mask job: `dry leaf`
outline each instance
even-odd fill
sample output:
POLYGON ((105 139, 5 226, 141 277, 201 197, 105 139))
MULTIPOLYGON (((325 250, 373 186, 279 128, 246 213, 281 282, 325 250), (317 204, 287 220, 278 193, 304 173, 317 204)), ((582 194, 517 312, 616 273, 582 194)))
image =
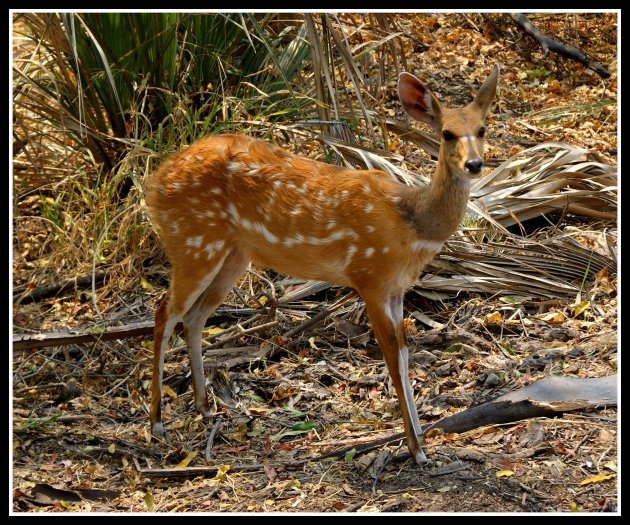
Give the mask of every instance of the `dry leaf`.
POLYGON ((198 451, 194 451, 190 453, 181 461, 181 462, 177 464, 176 468, 186 468, 192 460, 193 459, 198 455, 198 451))
POLYGON ((215 476, 216 479, 225 480, 227 479, 227 473, 232 469, 232 465, 228 464, 223 465, 219 466, 217 472, 215 476))
POLYGON ((176 392, 173 391, 172 388, 167 385, 164 385, 163 388, 164 392, 168 395, 173 398, 177 398, 177 396, 176 392))
POLYGON ((501 313, 502 312, 496 311, 485 316, 484 319, 483 324, 486 326, 496 324, 502 324, 503 322, 503 317, 501 313))
POLYGON ((574 316, 577 317, 589 309, 591 304, 590 301, 583 301, 577 305, 574 310, 574 316))
POLYGON ((566 317, 560 312, 551 312, 540 316, 535 316, 536 318, 546 322, 549 324, 561 324, 566 321, 566 317))
POLYGON ((154 290, 154 288, 145 278, 141 276, 140 279, 140 283, 142 288, 148 291, 150 291, 154 290))
POLYGON ((588 478, 580 482, 580 485, 585 485, 594 483, 598 483, 612 478, 616 475, 613 474, 598 474, 598 475, 588 478))

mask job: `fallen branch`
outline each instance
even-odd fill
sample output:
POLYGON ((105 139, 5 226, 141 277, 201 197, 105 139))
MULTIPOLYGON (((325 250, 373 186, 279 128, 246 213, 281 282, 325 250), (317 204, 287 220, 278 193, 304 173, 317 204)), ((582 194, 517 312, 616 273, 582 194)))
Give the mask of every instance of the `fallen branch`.
MULTIPOLYGON (((172 478, 176 479, 187 478, 191 478, 201 476, 215 476, 223 466, 208 466, 206 467, 166 468, 164 469, 138 469, 139 473, 148 478, 172 478)), ((293 470, 303 468, 306 463, 312 460, 304 460, 288 463, 280 463, 270 464, 269 466, 275 469, 281 468, 285 470, 293 470)), ((264 471, 265 464, 254 464, 252 465, 235 465, 230 468, 229 472, 249 472, 264 471)))
POLYGON ((570 45, 559 42, 547 36, 534 26, 532 22, 524 15, 520 13, 510 13, 510 18, 515 22, 517 26, 534 39, 540 44, 544 51, 545 58, 550 50, 558 54, 581 63, 596 72, 603 78, 609 78, 610 74, 606 68, 591 58, 583 51, 570 45))
POLYGON ((154 326, 153 320, 145 322, 135 323, 122 326, 110 327, 103 329, 98 328, 81 332, 73 331, 65 331, 31 334, 19 334, 13 335, 13 350, 22 350, 39 348, 53 346, 57 346, 128 338, 138 336, 152 334, 154 326))
MULTIPOLYGON (((36 288, 27 293, 25 287, 21 287, 17 289, 13 296, 13 302, 16 304, 25 304, 35 302, 61 294, 70 291, 75 291, 81 289, 92 287, 92 274, 84 276, 77 277, 49 285, 36 288)), ((94 276, 95 283, 102 283, 108 273, 104 271, 97 271, 94 276)))

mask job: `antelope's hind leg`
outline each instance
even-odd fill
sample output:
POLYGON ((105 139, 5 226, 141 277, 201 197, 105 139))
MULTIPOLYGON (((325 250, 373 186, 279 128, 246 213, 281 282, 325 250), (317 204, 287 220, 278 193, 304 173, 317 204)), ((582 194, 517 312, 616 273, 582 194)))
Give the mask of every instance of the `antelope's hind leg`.
POLYGON ((184 334, 187 344, 187 349, 190 361, 195 404, 196 409, 205 417, 211 417, 211 412, 207 400, 201 342, 203 329, 207 320, 221 303, 232 287, 237 278, 241 275, 248 265, 249 261, 238 248, 234 248, 226 258, 220 270, 210 284, 184 316, 184 334))
POLYGON ((165 435, 161 414, 161 399, 165 352, 168 346, 168 341, 179 320, 184 322, 188 350, 191 362, 196 407, 202 406, 207 410, 201 353, 201 334, 206 318, 204 312, 210 314, 221 301, 234 281, 243 270, 247 263, 240 252, 224 252, 215 254, 208 263, 183 267, 174 265, 171 283, 167 293, 155 314, 152 396, 150 410, 151 434, 159 437, 165 435))

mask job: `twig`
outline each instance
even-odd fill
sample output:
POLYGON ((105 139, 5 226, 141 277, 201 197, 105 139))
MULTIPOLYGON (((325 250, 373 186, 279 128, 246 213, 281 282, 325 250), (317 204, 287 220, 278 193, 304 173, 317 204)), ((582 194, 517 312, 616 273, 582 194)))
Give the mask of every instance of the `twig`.
POLYGON ((56 383, 42 384, 23 387, 18 389, 14 390, 13 395, 15 396, 19 396, 24 393, 35 390, 44 390, 49 389, 60 388, 66 386, 66 384, 61 382, 56 383))
POLYGON ((211 458, 211 451, 214 441, 216 435, 222 425, 222 418, 218 416, 208 436, 208 439, 206 444, 205 453, 205 459, 208 463, 211 458))
POLYGON ((537 41, 543 49, 545 57, 551 51, 578 62, 593 70, 603 78, 609 78, 610 74, 605 67, 589 57, 585 52, 568 44, 561 43, 547 36, 538 29, 524 14, 518 13, 510 13, 509 16, 517 25, 521 29, 537 41))
POLYGON ((399 444, 395 452, 389 455, 383 462, 375 476, 374 481, 372 485, 372 493, 376 495, 376 486, 380 479, 380 477, 386 466, 390 464, 396 455, 396 452, 401 449, 401 448, 406 441, 402 440, 399 444))
MULTIPOLYGON (((138 469, 139 473, 149 478, 189 478, 201 476, 215 476, 221 467, 218 466, 170 468, 162 469, 138 469)), ((313 461, 309 459, 295 462, 270 464, 273 469, 282 468, 285 470, 293 470, 303 468, 308 461, 313 461)), ((236 465, 231 467, 230 472, 254 472, 264 470, 265 464, 254 464, 252 465, 236 465)))
MULTIPOLYGON (((225 344, 239 339, 240 337, 261 331, 266 330, 275 326, 279 324, 278 321, 272 321, 267 323, 255 326, 247 329, 243 329, 238 333, 224 339, 216 341, 216 342, 205 347, 207 349, 212 349, 221 347, 225 344)), ((240 325, 236 325, 237 327, 240 325)))
POLYGON ((351 292, 343 297, 337 301, 332 305, 321 312, 317 314, 313 317, 308 319, 296 327, 290 330, 284 334, 284 337, 290 338, 305 330, 309 327, 313 325, 324 319, 334 311, 340 307, 348 298, 354 296, 356 292, 351 292))

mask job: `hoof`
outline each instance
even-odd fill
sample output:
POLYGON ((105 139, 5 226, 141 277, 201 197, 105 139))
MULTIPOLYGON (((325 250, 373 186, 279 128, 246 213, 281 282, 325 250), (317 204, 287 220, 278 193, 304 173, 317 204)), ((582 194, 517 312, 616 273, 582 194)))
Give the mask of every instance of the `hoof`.
POLYGON ((423 464, 430 462, 430 461, 426 456, 422 450, 421 450, 417 453, 416 453, 414 457, 416 464, 420 465, 423 464))
POLYGON ((200 404, 195 403, 195 406, 199 413, 205 418, 212 418, 213 414, 207 402, 204 401, 203 403, 198 403, 200 404))
POLYGON ((151 433, 153 438, 162 439, 168 443, 170 443, 170 441, 167 435, 162 422, 160 421, 152 425, 151 433))

